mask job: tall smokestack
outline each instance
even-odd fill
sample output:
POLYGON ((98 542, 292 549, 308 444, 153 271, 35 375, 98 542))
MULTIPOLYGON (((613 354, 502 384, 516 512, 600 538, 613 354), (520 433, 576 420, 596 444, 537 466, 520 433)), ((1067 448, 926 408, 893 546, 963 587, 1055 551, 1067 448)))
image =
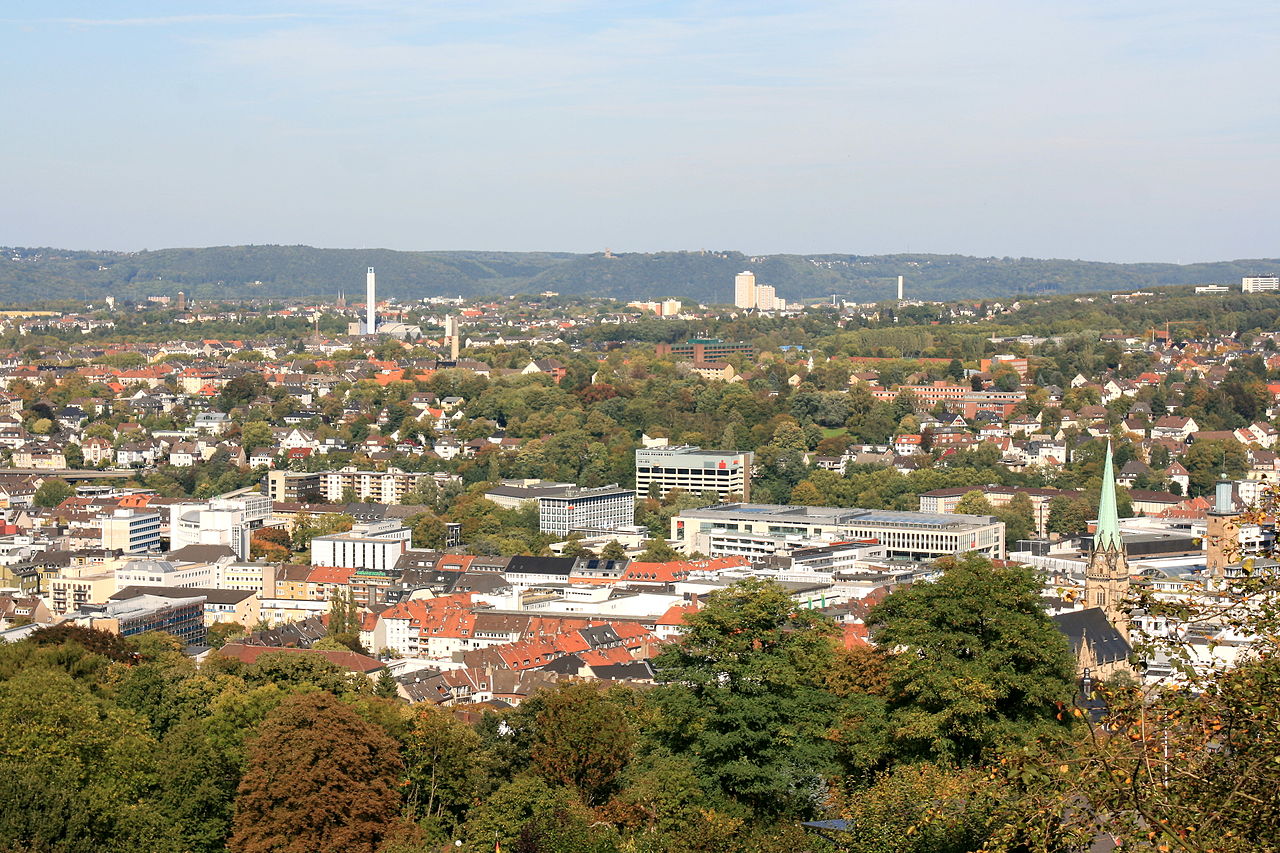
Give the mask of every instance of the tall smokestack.
POLYGON ((904 276, 899 274, 897 281, 897 300, 901 302, 904 298, 904 276))
POLYGON ((374 267, 370 266, 367 271, 366 300, 366 333, 373 334, 376 329, 376 294, 375 271, 374 267))

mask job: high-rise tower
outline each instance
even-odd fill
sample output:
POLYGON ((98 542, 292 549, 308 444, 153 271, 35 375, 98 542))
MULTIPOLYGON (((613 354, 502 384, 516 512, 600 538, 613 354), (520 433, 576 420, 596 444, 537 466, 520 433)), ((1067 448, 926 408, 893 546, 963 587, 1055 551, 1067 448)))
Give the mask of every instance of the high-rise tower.
POLYGON ((743 309, 757 308, 757 292, 755 277, 751 271, 745 271, 735 275, 735 296, 734 303, 736 307, 743 309))
POLYGON ((370 266, 367 271, 366 290, 366 334, 373 334, 376 330, 376 294, 375 271, 374 267, 370 266))
POLYGON ((1130 576, 1126 553, 1119 527, 1112 448, 1108 442, 1099 501, 1098 518, 1093 540, 1093 544, 1085 574, 1085 606, 1101 608, 1117 631, 1127 637, 1130 617, 1127 600, 1130 592, 1130 576))

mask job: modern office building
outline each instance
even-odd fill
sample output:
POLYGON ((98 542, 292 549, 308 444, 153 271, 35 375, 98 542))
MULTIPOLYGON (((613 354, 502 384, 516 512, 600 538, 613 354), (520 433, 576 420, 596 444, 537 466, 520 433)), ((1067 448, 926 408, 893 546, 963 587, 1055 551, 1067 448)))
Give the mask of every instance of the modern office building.
POLYGON ((630 526, 634 524, 636 492, 613 485, 596 488, 574 488, 539 497, 539 530, 564 536, 575 530, 596 530, 630 526))
POLYGON ((170 528, 171 550, 177 550, 189 545, 222 545, 231 548, 239 560, 249 558, 251 532, 264 526, 271 513, 271 498, 256 494, 246 494, 235 497, 217 497, 205 503, 190 505, 176 505, 172 508, 170 528))
POLYGON ((637 449, 635 460, 636 494, 647 498, 656 486, 657 497, 664 497, 676 488, 695 495, 710 491, 716 493, 721 501, 728 500, 732 494, 743 500, 749 500, 751 471, 753 456, 752 452, 705 451, 695 446, 682 445, 637 449))
POLYGON ((1242 278, 1242 292, 1248 293, 1280 291, 1280 276, 1274 275, 1268 276, 1247 276, 1242 278))
POLYGON ((161 515, 159 511, 139 509, 116 509, 111 514, 99 517, 103 549, 122 551, 127 554, 159 550, 161 546, 161 515))
POLYGON ((412 536, 411 530, 400 525, 400 521, 391 520, 357 524, 349 532, 315 537, 311 542, 312 564, 316 566, 338 567, 389 571, 393 569, 400 557, 408 549, 412 536))
POLYGON ((845 539, 876 540, 883 545, 888 558, 929 559, 972 551, 996 558, 1004 558, 1005 524, 992 516, 923 513, 846 508, 735 503, 682 511, 671 519, 671 536, 682 550, 691 553, 712 538, 726 539, 726 534, 736 534, 744 540, 762 537, 796 536, 802 539, 824 539, 830 541, 845 539))
POLYGON ((77 624, 109 632, 124 637, 134 636, 151 631, 162 631, 170 634, 187 644, 199 644, 204 642, 207 636, 205 621, 205 598, 201 595, 184 598, 172 598, 144 594, 124 600, 108 602, 104 605, 89 606, 67 616, 77 624))

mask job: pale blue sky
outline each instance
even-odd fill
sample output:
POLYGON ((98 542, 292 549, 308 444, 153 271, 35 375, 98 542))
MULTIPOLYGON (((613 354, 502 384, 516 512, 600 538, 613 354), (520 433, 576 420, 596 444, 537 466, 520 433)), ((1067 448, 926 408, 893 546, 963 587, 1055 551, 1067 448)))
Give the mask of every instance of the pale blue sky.
POLYGON ((263 0, 219 3, 0 1, 0 93, 4 94, 0 244, 129 249, 243 243, 296 243, 340 247, 601 251, 721 248, 750 252, 918 252, 1174 261, 1280 256, 1280 71, 1280 5, 1272 1, 867 0, 863 2, 577 2, 573 0, 263 0))

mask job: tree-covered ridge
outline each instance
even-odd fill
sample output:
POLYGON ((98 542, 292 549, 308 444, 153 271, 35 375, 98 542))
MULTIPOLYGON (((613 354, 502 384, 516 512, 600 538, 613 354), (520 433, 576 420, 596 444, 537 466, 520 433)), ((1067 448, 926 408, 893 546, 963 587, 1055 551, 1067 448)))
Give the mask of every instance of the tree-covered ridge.
POLYGON ((59 298, 141 297, 180 290, 197 298, 320 297, 362 293, 365 267, 377 267, 380 296, 417 297, 433 295, 493 296, 545 291, 635 299, 681 296, 712 303, 730 301, 733 275, 747 267, 789 300, 837 296, 863 302, 892 298, 898 275, 906 275, 908 298, 936 300, 1130 289, 1210 282, 1238 285, 1241 275, 1280 273, 1280 259, 1251 259, 1183 265, 1154 263, 1124 264, 1051 259, 995 258, 927 254, 855 255, 838 254, 749 256, 737 251, 594 254, 466 251, 411 252, 382 249, 323 249, 304 246, 253 245, 116 252, 11 247, 0 250, 0 291, 13 303, 59 298))

